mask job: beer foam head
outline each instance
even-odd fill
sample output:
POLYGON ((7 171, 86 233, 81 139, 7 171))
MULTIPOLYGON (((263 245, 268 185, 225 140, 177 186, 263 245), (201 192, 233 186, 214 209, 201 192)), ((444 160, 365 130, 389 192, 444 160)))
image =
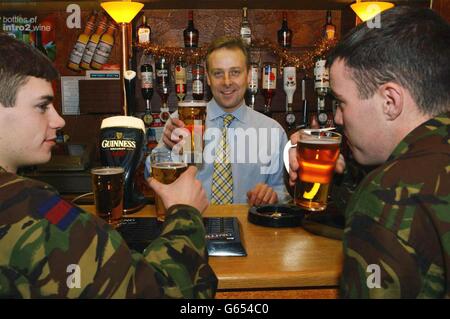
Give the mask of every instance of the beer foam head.
POLYGON ((99 168, 95 168, 91 169, 91 173, 97 175, 111 175, 120 174, 124 173, 124 168, 120 167, 97 167, 99 168))
POLYGON ((112 116, 114 117, 109 117, 104 119, 101 124, 101 129, 105 128, 116 127, 126 127, 130 128, 141 129, 144 133, 145 135, 145 127, 144 123, 141 119, 131 116, 112 116))
POLYGON ((207 103, 207 101, 203 101, 197 100, 199 101, 195 100, 197 101, 187 101, 179 102, 178 105, 180 107, 206 107, 207 103))
POLYGON ((306 131, 307 130, 303 131, 300 131, 300 143, 313 144, 340 144, 342 136, 338 133, 334 132, 306 131))

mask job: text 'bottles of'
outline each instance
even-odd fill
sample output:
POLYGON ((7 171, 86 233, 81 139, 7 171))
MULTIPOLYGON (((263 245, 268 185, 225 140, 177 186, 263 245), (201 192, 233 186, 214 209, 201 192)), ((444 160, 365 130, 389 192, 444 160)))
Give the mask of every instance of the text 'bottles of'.
POLYGON ((184 42, 184 46, 187 48, 196 48, 198 47, 199 37, 199 32, 194 26, 193 15, 193 11, 189 9, 188 14, 188 25, 186 29, 185 28, 183 32, 184 42))
POLYGON ((292 44, 292 30, 288 29, 287 14, 288 13, 284 12, 283 13, 282 27, 278 30, 277 36, 279 45, 284 48, 291 48, 292 44))
POLYGON ((251 29, 250 24, 248 20, 247 11, 247 7, 244 7, 242 10, 242 20, 240 28, 240 35, 244 43, 248 45, 249 47, 251 44, 251 29))

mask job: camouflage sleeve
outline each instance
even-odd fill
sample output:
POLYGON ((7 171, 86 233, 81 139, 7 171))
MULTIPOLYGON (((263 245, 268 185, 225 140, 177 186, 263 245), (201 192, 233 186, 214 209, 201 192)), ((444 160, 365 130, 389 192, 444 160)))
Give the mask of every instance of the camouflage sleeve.
MULTIPOLYGON (((148 247, 143 255, 130 251, 120 234, 101 220, 66 202, 47 189, 32 187, 24 187, 18 183, 8 183, 8 198, 0 204, 0 296, 31 298, 208 298, 214 297, 217 286, 217 278, 207 262, 204 237, 204 229, 200 214, 195 209, 185 206, 172 207, 161 236, 148 247)), ((0 183, 0 199, 2 195, 2 183, 0 183)))

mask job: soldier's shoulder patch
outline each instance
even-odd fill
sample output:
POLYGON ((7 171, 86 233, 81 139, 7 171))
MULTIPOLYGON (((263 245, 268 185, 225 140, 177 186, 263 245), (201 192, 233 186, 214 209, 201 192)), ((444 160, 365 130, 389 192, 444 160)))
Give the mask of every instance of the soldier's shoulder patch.
POLYGON ((55 195, 50 197, 40 205, 37 211, 39 216, 46 219, 52 224, 59 228, 60 230, 64 231, 73 223, 80 213, 80 209, 74 206, 68 202, 62 199, 59 196, 55 195))

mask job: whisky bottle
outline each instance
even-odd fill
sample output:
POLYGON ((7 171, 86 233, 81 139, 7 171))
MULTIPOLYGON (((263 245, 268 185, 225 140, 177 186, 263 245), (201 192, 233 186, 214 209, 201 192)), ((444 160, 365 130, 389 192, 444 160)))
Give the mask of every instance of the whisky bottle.
POLYGON ((326 17, 326 23, 324 26, 324 37, 329 40, 333 40, 335 37, 336 28, 334 24, 332 22, 332 18, 331 11, 329 10, 327 10, 326 17))
POLYGON ((147 16, 143 15, 141 24, 137 27, 136 38, 136 40, 138 44, 142 44, 149 43, 151 40, 151 29, 149 25, 147 23, 146 17, 147 16))
POLYGON ((175 81, 176 95, 179 101, 183 101, 186 95, 186 82, 187 84, 186 68, 185 64, 181 57, 180 57, 177 62, 175 68, 175 81))
POLYGON ((283 15, 283 19, 281 28, 279 29, 277 34, 278 40, 279 45, 284 48, 290 48, 292 44, 292 30, 288 29, 287 14, 284 10, 283 15))
POLYGON ((314 68, 314 75, 315 79, 314 83, 314 87, 316 91, 319 96, 323 96, 327 95, 330 90, 329 77, 329 70, 327 66, 326 68, 326 61, 324 57, 320 57, 316 60, 314 68))
POLYGON ((188 48, 196 48, 198 47, 199 35, 199 31, 194 27, 193 16, 193 11, 189 9, 188 14, 188 24, 187 28, 183 31, 184 43, 185 47, 188 48))
POLYGON ((192 83, 192 96, 194 100, 203 100, 204 98, 204 89, 205 75, 205 71, 204 67, 201 63, 197 63, 193 66, 192 71, 193 80, 192 83))
POLYGON ((270 117, 271 115, 271 109, 272 99, 275 94, 276 90, 277 68, 276 64, 267 62, 263 64, 262 83, 262 92, 264 96, 265 100, 265 104, 263 113, 270 117))

